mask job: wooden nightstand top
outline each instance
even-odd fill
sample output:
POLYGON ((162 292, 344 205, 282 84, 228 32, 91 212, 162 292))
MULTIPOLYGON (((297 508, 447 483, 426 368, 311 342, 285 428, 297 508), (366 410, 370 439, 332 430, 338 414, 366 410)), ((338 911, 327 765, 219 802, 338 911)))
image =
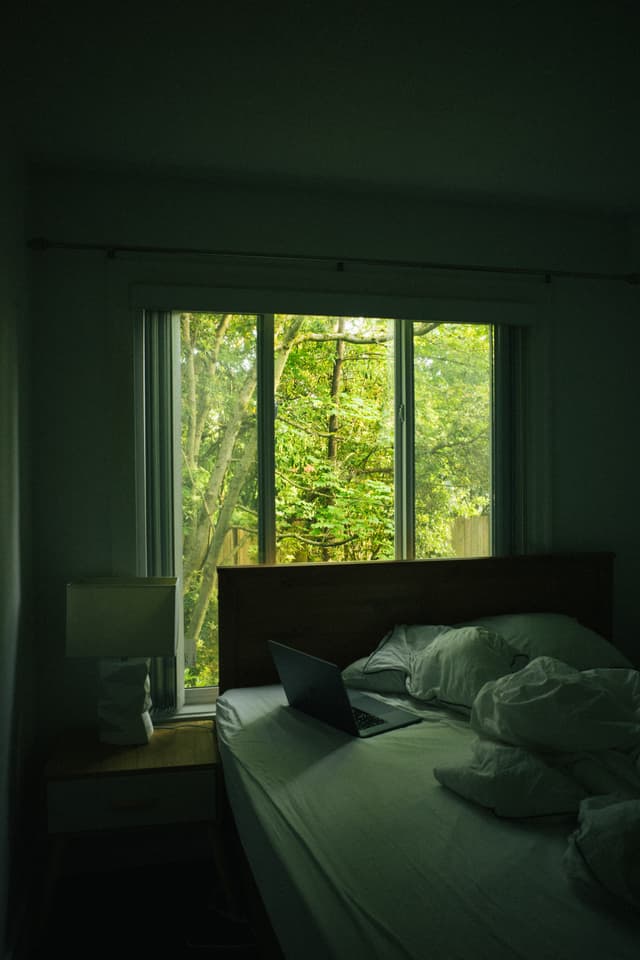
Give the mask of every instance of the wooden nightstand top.
POLYGON ((218 757, 213 720, 186 720, 156 726, 148 744, 137 746, 118 746, 100 743, 92 732, 83 731, 68 733, 54 751, 47 764, 45 772, 47 780, 63 780, 104 775, 142 773, 183 768, 211 767, 218 763, 218 757))

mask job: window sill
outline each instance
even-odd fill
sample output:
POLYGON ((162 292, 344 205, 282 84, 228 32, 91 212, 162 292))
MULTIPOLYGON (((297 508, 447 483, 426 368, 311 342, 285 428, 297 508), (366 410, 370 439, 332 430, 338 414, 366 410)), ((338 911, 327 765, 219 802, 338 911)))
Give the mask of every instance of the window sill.
POLYGON ((196 717, 199 719, 204 719, 215 718, 216 712, 216 706, 214 701, 209 703, 193 704, 184 705, 181 709, 162 709, 151 712, 152 722, 160 724, 170 722, 176 720, 184 720, 196 717))

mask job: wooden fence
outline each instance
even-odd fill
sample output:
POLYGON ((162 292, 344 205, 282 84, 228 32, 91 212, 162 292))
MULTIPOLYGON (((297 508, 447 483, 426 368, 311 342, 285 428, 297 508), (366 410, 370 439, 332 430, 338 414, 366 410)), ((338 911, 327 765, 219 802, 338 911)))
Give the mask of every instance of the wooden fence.
MULTIPOLYGON (((454 557, 490 556, 490 517, 482 515, 466 518, 457 518, 452 521, 451 532, 451 540, 454 557)), ((243 565, 251 562, 252 538, 244 531, 234 527, 227 532, 225 537, 221 563, 235 565, 243 565)))
POLYGON ((487 515, 464 518, 455 518, 452 524, 451 536, 454 555, 460 557, 490 556, 490 519, 487 515))

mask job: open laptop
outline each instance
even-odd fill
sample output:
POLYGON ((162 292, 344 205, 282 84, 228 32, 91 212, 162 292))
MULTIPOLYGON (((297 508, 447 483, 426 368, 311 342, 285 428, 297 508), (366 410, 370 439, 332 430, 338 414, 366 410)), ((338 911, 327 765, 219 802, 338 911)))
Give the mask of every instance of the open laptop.
POLYGON ((418 717, 408 711, 389 705, 356 690, 349 690, 345 687, 339 666, 274 641, 267 642, 288 701, 291 706, 342 731, 357 737, 368 737, 420 721, 418 717))

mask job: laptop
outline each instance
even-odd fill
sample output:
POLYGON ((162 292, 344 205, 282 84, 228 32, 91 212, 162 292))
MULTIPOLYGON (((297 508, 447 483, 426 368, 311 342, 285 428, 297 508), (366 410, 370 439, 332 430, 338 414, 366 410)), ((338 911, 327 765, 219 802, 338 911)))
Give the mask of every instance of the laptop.
POLYGON ((345 687, 339 667, 334 664, 274 641, 268 641, 269 648, 290 706, 355 737, 369 737, 414 723, 420 722, 420 718, 405 710, 389 705, 356 690, 349 690, 345 687))

